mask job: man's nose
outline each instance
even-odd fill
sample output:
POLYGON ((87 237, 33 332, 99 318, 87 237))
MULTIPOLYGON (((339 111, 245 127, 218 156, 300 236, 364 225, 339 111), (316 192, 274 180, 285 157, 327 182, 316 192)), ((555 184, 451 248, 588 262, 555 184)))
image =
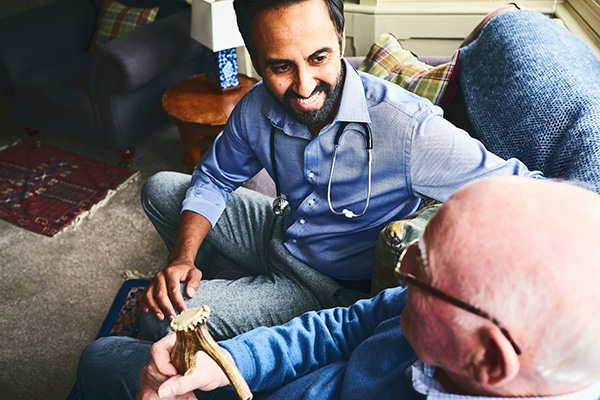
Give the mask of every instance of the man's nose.
POLYGON ((316 86, 316 81, 311 73, 310 68, 302 67, 297 69, 295 87, 294 91, 300 96, 307 98, 311 96, 316 86))

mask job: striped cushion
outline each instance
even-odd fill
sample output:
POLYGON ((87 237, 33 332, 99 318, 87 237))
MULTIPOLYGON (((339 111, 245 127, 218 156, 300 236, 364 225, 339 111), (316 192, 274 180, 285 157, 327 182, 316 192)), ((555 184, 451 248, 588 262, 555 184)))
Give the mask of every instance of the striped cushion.
POLYGON ((92 51, 111 40, 148 23, 154 21, 159 8, 136 8, 128 7, 114 0, 106 0, 103 4, 99 14, 96 30, 91 45, 92 51))
POLYGON ((434 104, 441 106, 445 92, 450 92, 449 87, 457 80, 452 78, 452 74, 457 66, 459 51, 455 52, 450 62, 433 67, 420 61, 412 52, 404 49, 399 41, 392 34, 383 34, 372 46, 358 70, 360 70, 395 83, 420 96, 428 99, 434 104))

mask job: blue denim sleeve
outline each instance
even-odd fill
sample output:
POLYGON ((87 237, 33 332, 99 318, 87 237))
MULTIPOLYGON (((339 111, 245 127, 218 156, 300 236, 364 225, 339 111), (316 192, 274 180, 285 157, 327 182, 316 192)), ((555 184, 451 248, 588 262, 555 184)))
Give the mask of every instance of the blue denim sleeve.
POLYGON ((405 291, 401 288, 392 288, 384 291, 374 298, 362 300, 347 308, 336 308, 303 314, 282 326, 256 329, 232 339, 219 343, 231 354, 239 369, 253 391, 276 389, 296 379, 327 365, 348 359, 354 350, 364 341, 373 335, 381 323, 399 315, 405 304, 405 291))

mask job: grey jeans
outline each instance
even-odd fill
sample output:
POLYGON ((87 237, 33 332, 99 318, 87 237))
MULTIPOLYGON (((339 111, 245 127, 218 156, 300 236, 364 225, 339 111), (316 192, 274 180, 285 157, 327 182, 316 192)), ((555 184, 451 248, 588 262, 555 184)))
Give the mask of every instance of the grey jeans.
MULTIPOLYGON (((319 272, 292 256, 283 245, 284 237, 281 218, 274 215, 269 197, 247 189, 241 188, 233 192, 224 212, 210 231, 199 251, 194 264, 207 275, 212 256, 217 253, 235 265, 245 276, 233 280, 219 279, 202 280, 197 294, 191 299, 183 295, 189 308, 206 304, 212 309, 208 324, 210 331, 217 341, 232 337, 259 326, 270 326, 282 324, 305 312, 338 306, 347 306, 369 294, 346 289, 333 279, 319 272)), ((141 196, 142 206, 170 251, 174 242, 180 217, 181 205, 191 181, 190 175, 173 172, 160 172, 148 179, 144 185, 141 196)), ((141 321, 141 338, 156 341, 170 331, 168 321, 159 321, 153 314, 143 314, 141 321)))

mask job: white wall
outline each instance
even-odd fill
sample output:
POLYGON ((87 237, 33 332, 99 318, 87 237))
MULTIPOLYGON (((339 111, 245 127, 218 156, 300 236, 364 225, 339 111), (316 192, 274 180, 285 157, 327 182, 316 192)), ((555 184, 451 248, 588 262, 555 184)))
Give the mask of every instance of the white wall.
MULTIPOLYGON (((445 0, 349 0, 345 4, 347 45, 345 56, 365 55, 375 39, 384 33, 393 33, 403 44, 408 49, 420 55, 451 55, 463 39, 487 13, 508 3, 508 1, 465 0, 461 1, 445 0)), ((581 18, 577 18, 570 3, 578 3, 592 0, 524 0, 517 2, 527 8, 542 12, 547 15, 560 17, 568 28, 588 43, 596 53, 600 56, 600 43, 586 30, 581 18)))

